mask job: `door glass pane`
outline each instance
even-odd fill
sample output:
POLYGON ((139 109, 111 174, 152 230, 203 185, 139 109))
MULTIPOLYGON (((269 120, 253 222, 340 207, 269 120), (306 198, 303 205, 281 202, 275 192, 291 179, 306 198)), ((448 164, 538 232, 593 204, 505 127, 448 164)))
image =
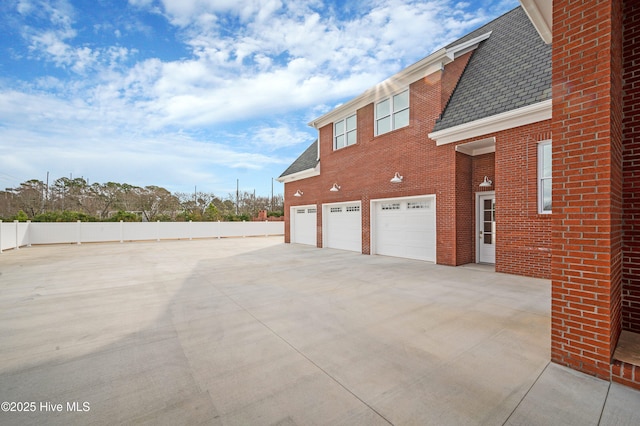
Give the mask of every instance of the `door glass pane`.
POLYGON ((492 208, 492 200, 488 199, 486 200, 484 200, 484 210, 491 210, 492 208))
POLYGON ((488 233, 486 234, 484 234, 484 244, 492 244, 492 234, 488 233))
POLYGON ((491 233, 492 231, 492 223, 490 222, 485 222, 484 225, 484 232, 487 233, 491 233))

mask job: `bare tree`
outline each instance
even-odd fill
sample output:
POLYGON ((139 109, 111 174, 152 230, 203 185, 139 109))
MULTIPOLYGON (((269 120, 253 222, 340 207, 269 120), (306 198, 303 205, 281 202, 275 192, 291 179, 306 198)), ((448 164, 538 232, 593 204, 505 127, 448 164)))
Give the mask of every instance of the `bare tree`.
POLYGON ((19 210, 23 210, 30 219, 42 213, 61 212, 81 212, 102 219, 107 219, 113 211, 135 212, 148 221, 163 219, 175 220, 179 211, 181 220, 237 220, 237 213, 244 218, 255 217, 259 210, 274 210, 281 209, 283 204, 282 194, 274 197, 256 196, 255 192, 242 191, 237 194, 230 194, 224 199, 208 192, 180 193, 173 194, 164 188, 156 186, 141 187, 113 182, 88 184, 84 178, 71 178, 64 177, 57 179, 49 187, 41 181, 33 179, 25 182, 16 188, 8 188, 4 191, 0 191, 0 217, 9 218, 15 216, 19 210))
POLYGON ((39 180, 33 179, 28 181, 21 183, 19 187, 14 189, 11 191, 14 195, 20 209, 24 211, 30 218, 44 211, 45 191, 45 184, 39 180))
POLYGON ((164 188, 156 186, 147 186, 144 188, 137 188, 139 202, 138 200, 140 210, 147 221, 153 221, 158 219, 160 215, 165 215, 172 214, 179 208, 179 202, 177 197, 164 188))
POLYGON ((89 188, 89 192, 92 196, 92 205, 97 215, 102 219, 106 219, 109 215, 109 211, 119 208, 119 204, 123 198, 124 193, 122 184, 111 182, 104 183, 106 184, 94 183, 89 188))

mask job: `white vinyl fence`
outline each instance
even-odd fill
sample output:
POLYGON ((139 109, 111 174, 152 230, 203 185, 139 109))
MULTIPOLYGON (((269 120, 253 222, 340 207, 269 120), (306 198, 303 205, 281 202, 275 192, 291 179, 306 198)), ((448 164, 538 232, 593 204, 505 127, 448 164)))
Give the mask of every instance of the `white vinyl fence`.
POLYGON ((114 242, 180 239, 236 237, 284 235, 284 222, 131 222, 66 222, 62 223, 36 222, 0 222, 0 253, 4 250, 37 244, 51 244, 101 242, 114 242))

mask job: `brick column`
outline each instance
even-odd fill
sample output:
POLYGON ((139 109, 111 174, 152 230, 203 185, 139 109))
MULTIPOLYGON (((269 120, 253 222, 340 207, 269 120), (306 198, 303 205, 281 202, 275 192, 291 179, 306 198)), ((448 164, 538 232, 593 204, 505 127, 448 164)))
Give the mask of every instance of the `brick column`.
POLYGON ((624 248, 623 285, 623 329, 640 333, 640 180, 640 63, 635 52, 640 44, 640 4, 634 1, 626 0, 625 5, 623 54, 624 58, 624 109, 625 113, 624 122, 624 165, 623 169, 624 183, 623 189, 624 195, 624 248))
POLYGON ((621 0, 555 0, 553 8, 553 114, 552 119, 553 147, 552 304, 552 361, 609 380, 611 360, 621 329, 621 260, 622 222, 621 209, 622 187, 622 87, 622 25, 621 0))

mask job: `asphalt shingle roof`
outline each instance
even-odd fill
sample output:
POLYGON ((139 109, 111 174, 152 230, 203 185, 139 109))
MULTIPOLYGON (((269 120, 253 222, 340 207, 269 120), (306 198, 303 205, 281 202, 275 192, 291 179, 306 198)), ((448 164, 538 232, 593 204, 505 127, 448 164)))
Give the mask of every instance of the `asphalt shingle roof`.
POLYGON ((543 101, 551 98, 551 46, 546 44, 538 34, 522 8, 518 7, 448 46, 451 47, 470 39, 492 31, 491 36, 478 47, 471 58, 440 119, 435 125, 434 132, 543 101))
MULTIPOLYGON (((449 48, 492 31, 491 36, 480 44, 473 54, 441 117, 437 122, 433 131, 441 130, 551 99, 551 46, 546 44, 538 34, 523 9, 518 7, 447 46, 449 48)), ((317 140, 279 176, 283 177, 305 170, 316 168, 317 162, 317 140)))
POLYGON ((279 176, 282 177, 306 170, 315 168, 318 163, 317 155, 318 143, 317 139, 279 176))

